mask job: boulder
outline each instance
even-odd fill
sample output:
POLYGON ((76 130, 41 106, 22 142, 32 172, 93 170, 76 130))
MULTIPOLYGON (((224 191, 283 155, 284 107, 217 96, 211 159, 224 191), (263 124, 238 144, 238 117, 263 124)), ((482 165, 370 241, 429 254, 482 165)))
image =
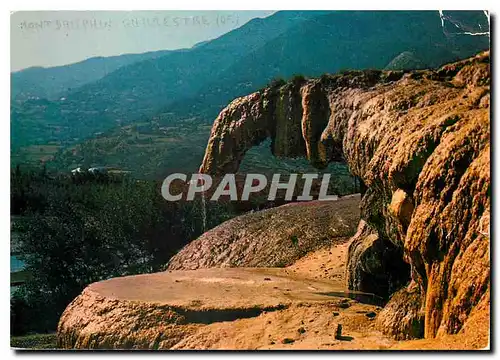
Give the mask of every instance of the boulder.
POLYGON ((345 242, 354 234, 359 218, 359 195, 342 197, 338 200, 326 201, 296 202, 265 210, 245 214, 232 219, 208 231, 188 244, 178 253, 171 258, 167 266, 168 270, 192 270, 201 268, 220 267, 284 267, 290 265, 300 258, 320 248, 345 242))

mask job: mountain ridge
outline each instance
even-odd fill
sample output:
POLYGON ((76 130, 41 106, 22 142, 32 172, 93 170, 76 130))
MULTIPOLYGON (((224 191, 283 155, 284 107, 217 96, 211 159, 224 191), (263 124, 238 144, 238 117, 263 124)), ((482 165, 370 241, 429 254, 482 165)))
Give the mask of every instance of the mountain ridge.
MULTIPOLYGON (((34 158, 57 159, 50 166, 67 169, 84 161, 105 165, 112 161, 112 157, 122 156, 121 166, 138 169, 137 164, 130 163, 121 149, 115 156, 106 158, 103 154, 113 151, 102 138, 107 136, 116 149, 135 146, 135 138, 152 137, 151 152, 141 158, 140 162, 149 163, 148 167, 165 167, 150 176, 160 176, 173 168, 163 164, 177 161, 171 157, 178 153, 170 139, 189 142, 189 136, 176 137, 178 132, 191 133, 197 142, 191 166, 196 167, 208 137, 207 127, 226 103, 237 97, 256 90, 278 76, 288 77, 301 73, 306 76, 315 76, 348 68, 371 67, 384 68, 396 57, 412 49, 423 68, 469 56, 489 46, 488 36, 449 35, 443 32, 439 12, 331 12, 283 11, 262 19, 254 19, 239 28, 194 48, 170 53, 158 59, 146 60, 123 67, 95 82, 85 85, 65 96, 65 100, 45 104, 29 103, 13 107, 11 113, 12 135, 12 148, 17 161, 34 158), (121 137, 131 123, 152 129, 128 139, 121 137), (74 150, 74 144, 93 150, 72 158, 70 152, 74 150), (30 146, 49 144, 57 151, 39 152, 30 146), (185 128, 172 131, 167 137, 163 128, 185 128), (358 24, 364 24, 364 31, 358 24)), ((486 27, 486 19, 482 12, 462 13, 462 18, 479 21, 486 27)), ((142 141, 135 150, 150 149, 142 141)), ((477 29, 470 25, 466 29, 476 31, 477 29)))
POLYGON ((159 57, 172 51, 170 50, 161 50, 157 51, 150 51, 142 53, 128 53, 111 56, 100 56, 92 57, 79 61, 73 63, 55 66, 35 66, 11 72, 11 98, 18 100, 25 100, 29 98, 44 98, 56 100, 59 96, 63 96, 69 89, 76 88, 97 80, 123 66, 145 59, 159 57), (47 81, 48 77, 52 81, 47 81))

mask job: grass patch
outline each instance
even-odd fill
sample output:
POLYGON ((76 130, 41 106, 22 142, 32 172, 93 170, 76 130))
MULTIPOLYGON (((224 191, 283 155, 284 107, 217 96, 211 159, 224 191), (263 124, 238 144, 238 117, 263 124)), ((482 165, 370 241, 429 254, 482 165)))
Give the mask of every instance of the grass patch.
POLYGON ((33 349, 37 350, 44 349, 57 349, 57 337, 55 333, 51 334, 36 334, 21 336, 11 336, 11 347, 15 348, 24 349, 33 349))
POLYGON ((290 239, 293 245, 294 246, 298 246, 299 241, 297 236, 296 235, 292 235, 291 237, 290 235, 290 239))

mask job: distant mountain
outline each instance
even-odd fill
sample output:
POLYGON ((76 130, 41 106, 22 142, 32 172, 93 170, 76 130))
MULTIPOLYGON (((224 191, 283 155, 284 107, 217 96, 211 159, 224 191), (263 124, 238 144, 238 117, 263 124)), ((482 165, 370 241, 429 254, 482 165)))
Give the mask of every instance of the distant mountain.
POLYGON ((11 110, 12 149, 50 142, 59 148, 71 145, 70 152, 59 149, 55 165, 66 168, 83 162, 95 165, 105 165, 109 162, 154 177, 172 168, 187 165, 183 158, 191 150, 188 167, 193 168, 199 165, 209 132, 209 126, 221 109, 232 99, 263 87, 272 79, 278 77, 288 78, 295 74, 318 76, 326 72, 332 73, 344 69, 406 67, 409 62, 422 67, 433 67, 472 55, 489 47, 489 36, 485 34, 472 36, 488 29, 488 19, 483 12, 389 11, 320 11, 282 11, 263 19, 256 19, 216 39, 191 48, 124 66, 98 80, 66 93, 64 99, 46 103, 32 101, 19 104, 11 110), (131 124, 138 125, 138 129, 130 128, 131 124), (82 143, 84 138, 96 138, 82 143))
POLYGON ((68 102, 84 102, 87 109, 111 112, 117 117, 128 117, 154 114, 160 107, 168 105, 180 99, 195 95, 206 83, 214 81, 224 70, 230 67, 238 60, 252 53, 271 40, 284 33, 291 28, 300 26, 302 22, 325 13, 312 11, 310 12, 281 12, 266 18, 257 18, 253 19, 241 27, 208 42, 200 43, 189 49, 173 52, 165 56, 136 63, 123 67, 103 78, 74 91, 69 92, 66 96, 68 102))
POLYGON ((393 69, 430 68, 471 56, 482 50, 489 49, 489 39, 488 35, 472 36, 465 32, 481 32, 488 28, 487 18, 481 11, 471 12, 444 12, 446 17, 443 28, 439 11, 364 11, 352 12, 336 11, 309 19, 303 22, 300 27, 294 27, 237 61, 200 89, 196 96, 165 108, 165 113, 170 113, 170 118, 176 119, 180 116, 199 116, 212 119, 232 99, 263 87, 274 78, 279 77, 288 78, 296 74, 314 77, 326 73, 332 73, 348 69, 384 68, 389 65, 393 69), (454 20, 455 33, 447 30, 450 20, 456 17, 460 20, 454 20), (409 63, 408 53, 413 55, 413 61, 409 63), (463 30, 458 26, 462 23, 466 24, 463 30))
POLYGON ((202 46, 210 42, 210 40, 205 40, 207 41, 203 41, 199 42, 192 46, 192 48, 194 48, 202 46))
POLYGON ((170 51, 165 50, 138 54, 126 54, 117 56, 105 57, 94 57, 72 64, 53 67, 32 67, 11 73, 11 98, 18 100, 26 100, 30 98, 45 98, 54 100, 57 99, 65 93, 72 91, 86 84, 96 81, 123 66, 147 59, 153 59, 168 54, 170 51))
POLYGON ((119 125, 125 124, 139 119, 143 120, 159 111, 162 107, 186 97, 192 96, 206 83, 217 77, 220 72, 229 67, 238 59, 247 55, 282 33, 308 19, 326 13, 319 11, 309 12, 281 12, 264 19, 257 18, 234 30, 218 38, 190 49, 172 51, 163 56, 138 62, 122 67, 98 80, 67 92, 57 100, 51 101, 48 112, 47 106, 31 101, 13 104, 11 112, 11 147, 15 152, 18 147, 47 142, 74 142, 119 125))

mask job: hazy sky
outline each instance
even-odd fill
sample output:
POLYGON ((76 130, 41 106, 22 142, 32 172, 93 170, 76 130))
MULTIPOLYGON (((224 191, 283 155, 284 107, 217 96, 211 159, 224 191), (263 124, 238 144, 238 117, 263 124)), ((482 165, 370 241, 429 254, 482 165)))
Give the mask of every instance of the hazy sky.
POLYGON ((215 38, 233 29, 241 26, 252 18, 269 16, 274 11, 215 11, 54 11, 32 12, 16 12, 11 15, 11 72, 32 66, 53 66, 73 63, 91 57, 117 55, 127 53, 139 53, 149 51, 190 47, 198 42, 215 38))

